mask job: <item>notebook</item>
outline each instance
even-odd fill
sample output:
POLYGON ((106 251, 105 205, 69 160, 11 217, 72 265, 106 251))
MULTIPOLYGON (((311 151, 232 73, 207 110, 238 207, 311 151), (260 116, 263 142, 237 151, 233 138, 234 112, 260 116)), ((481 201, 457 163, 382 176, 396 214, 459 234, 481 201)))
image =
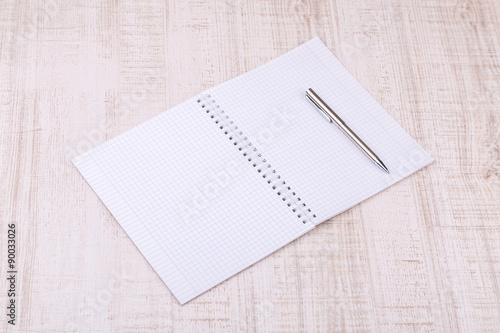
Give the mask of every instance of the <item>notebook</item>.
POLYGON ((432 162, 431 156, 422 149, 349 73, 317 37, 253 70, 201 93, 73 159, 74 164, 181 304, 185 303, 236 274, 311 230, 324 221, 346 210, 432 162), (387 174, 370 162, 339 129, 327 122, 304 96, 307 88, 313 88, 380 158, 392 173, 387 174))

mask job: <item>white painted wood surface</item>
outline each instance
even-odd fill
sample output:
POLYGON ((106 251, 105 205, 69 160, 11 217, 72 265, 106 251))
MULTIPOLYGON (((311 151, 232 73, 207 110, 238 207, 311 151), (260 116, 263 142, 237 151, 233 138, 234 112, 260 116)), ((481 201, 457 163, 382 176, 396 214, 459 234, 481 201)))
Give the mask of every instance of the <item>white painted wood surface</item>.
POLYGON ((199 332, 203 331, 298 332, 500 332, 500 8, 496 0, 312 1, 244 1, 240 0, 196 1, 120 1, 0 0, 0 83, 1 182, 0 267, 1 331, 34 332, 90 331, 137 332, 199 332), (184 306, 180 306, 70 162, 71 157, 113 137, 193 95, 262 64, 317 35, 372 94, 437 161, 431 166, 328 222, 264 260, 184 306), (6 324, 7 284, 7 225, 15 221, 18 231, 18 318, 16 327, 6 324))

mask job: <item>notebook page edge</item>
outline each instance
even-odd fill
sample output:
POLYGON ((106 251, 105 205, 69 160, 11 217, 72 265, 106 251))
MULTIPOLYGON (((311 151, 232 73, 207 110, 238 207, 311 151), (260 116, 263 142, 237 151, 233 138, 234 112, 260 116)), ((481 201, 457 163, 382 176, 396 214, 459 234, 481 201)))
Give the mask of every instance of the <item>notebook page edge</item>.
POLYGON ((339 211, 334 213, 328 217, 326 217, 315 224, 317 226, 320 224, 325 222, 341 214, 358 205, 368 199, 386 190, 390 187, 403 180, 407 178, 418 171, 419 171, 428 166, 434 162, 433 158, 429 156, 430 158, 424 162, 424 163, 408 173, 403 177, 397 179, 389 185, 385 187, 381 188, 377 191, 367 196, 357 203, 355 203, 339 211))
POLYGON ((174 105, 167 109, 162 111, 148 119, 110 138, 105 141, 95 145, 91 148, 84 152, 79 153, 71 158, 69 159, 73 163, 78 163, 79 160, 84 158, 90 153, 103 146, 111 144, 130 134, 140 130, 140 129, 149 125, 169 112, 175 112, 175 110, 196 100, 201 93, 192 96, 179 103, 174 105))
POLYGON ((348 86, 359 86, 360 89, 356 91, 356 94, 362 95, 361 98, 366 103, 372 104, 376 106, 376 110, 372 109, 367 110, 373 115, 371 116, 382 117, 391 122, 391 126, 405 136, 404 138, 409 148, 421 150, 428 158, 434 160, 432 156, 420 146, 420 145, 386 110, 373 96, 351 73, 320 39, 321 38, 316 37, 305 43, 310 52, 316 55, 323 64, 328 67, 331 72, 342 70, 343 82, 347 82, 348 86))
POLYGON ((201 291, 195 295, 188 299, 187 299, 179 303, 182 305, 204 294, 220 284, 225 282, 252 266, 257 264, 277 251, 298 239, 315 228, 317 226, 313 223, 311 223, 308 229, 304 229, 302 233, 299 234, 292 238, 286 240, 285 242, 281 243, 271 250, 266 254, 257 259, 253 262, 238 271, 233 273, 232 275, 228 276, 209 287, 201 291))
MULTIPOLYGON (((195 291, 193 287, 189 286, 189 282, 185 279, 177 271, 177 276, 166 275, 167 271, 164 261, 171 261, 162 257, 166 255, 159 246, 145 242, 142 238, 147 231, 141 232, 137 227, 140 223, 140 221, 117 191, 109 181, 105 179, 105 174, 99 168, 92 157, 93 152, 106 146, 117 142, 153 122, 167 112, 174 112, 176 107, 197 99, 201 94, 205 93, 214 88, 212 87, 199 94, 195 95, 172 107, 92 148, 71 158, 71 161, 116 220, 131 239, 139 250, 176 298, 180 304, 184 304, 211 289, 214 286, 202 291, 195 291)), ((292 239, 288 239, 285 243, 280 244, 263 256, 258 259, 248 267, 256 263, 314 228, 315 224, 311 222, 310 227, 292 239)), ((281 55, 277 57, 251 70, 219 84, 222 85, 239 78, 254 70, 263 66, 272 66, 272 62, 280 57, 281 55)), ((246 267, 231 275, 226 277, 215 285, 230 278, 245 269, 246 267)), ((283 54, 283 55, 294 50, 295 48, 283 54)))
POLYGON ((304 47, 308 43, 310 43, 316 40, 322 41, 317 37, 315 37, 293 48, 286 52, 281 54, 258 66, 236 76, 230 79, 220 83, 196 94, 181 102, 177 104, 172 106, 166 110, 162 111, 158 114, 144 121, 117 135, 112 138, 105 141, 82 153, 78 154, 71 159, 72 162, 77 162, 80 158, 84 158, 86 154, 99 147, 99 146, 109 144, 130 132, 136 131, 139 127, 145 126, 149 123, 154 121, 157 117, 160 117, 163 113, 172 111, 176 108, 191 101, 195 100, 201 96, 208 93, 215 88, 223 85, 228 84, 234 80, 240 79, 252 72, 256 70, 270 65, 279 58, 291 52, 300 47, 304 47))
POLYGON ((418 143, 386 110, 372 95, 368 90, 364 88, 361 84, 347 69, 319 38, 315 37, 306 43, 309 50, 326 66, 327 66, 332 73, 341 69, 343 80, 348 81, 349 86, 359 86, 360 89, 355 92, 361 95, 363 100, 369 100, 369 103, 376 106, 376 110, 370 109, 371 114, 375 116, 384 117, 386 121, 390 121, 393 128, 393 132, 397 130, 404 138, 407 150, 417 151, 423 155, 424 159, 421 163, 415 165, 406 173, 397 178, 392 182, 384 187, 362 199, 361 201, 331 215, 316 223, 318 225, 346 211, 367 199, 379 193, 400 181, 406 178, 434 162, 434 158, 426 151, 418 143))
MULTIPOLYGON (((250 266, 266 257, 287 244, 309 231, 315 227, 314 223, 310 223, 303 229, 292 237, 288 237, 285 242, 270 245, 275 247, 259 257, 255 257, 252 263, 229 275, 227 274, 219 281, 208 288, 195 288, 189 285, 189 281, 181 276, 182 274, 172 267, 172 260, 164 258, 167 253, 163 251, 160 247, 145 240, 143 242, 142 237, 150 238, 148 231, 141 228, 141 221, 134 213, 125 200, 111 183, 106 179, 106 175, 104 171, 100 169, 98 164, 92 157, 108 145, 112 145, 129 136, 133 136, 135 131, 161 117, 163 113, 141 124, 102 144, 72 159, 74 165, 111 213, 169 289, 176 298, 180 304, 184 304, 198 296, 250 266), (173 269, 176 273, 172 273, 173 269)), ((196 100, 198 96, 194 96, 192 99, 196 100)), ((170 109, 164 112, 174 111, 170 109)))
POLYGON ((105 175, 100 171, 97 165, 92 158, 91 152, 85 152, 82 157, 72 161, 76 169, 80 172, 82 176, 135 245, 149 264, 181 305, 185 304, 210 290, 216 286, 228 280, 251 266, 256 264, 283 247, 299 238, 316 227, 314 223, 312 223, 300 233, 277 245, 265 254, 257 258, 250 264, 235 272, 231 275, 225 277, 211 286, 202 290, 195 290, 176 268, 163 250, 156 244, 152 244, 143 236, 148 236, 148 231, 138 229, 140 222, 110 182, 105 179, 105 175), (176 273, 171 273, 172 269, 176 273))
POLYGON ((86 152, 83 157, 76 159, 73 163, 82 176, 125 232, 146 260, 172 293, 180 304, 184 304, 191 299, 197 296, 197 292, 183 276, 156 242, 152 243, 144 237, 149 235, 148 230, 137 228, 142 224, 138 218, 127 204, 120 194, 105 176, 93 159, 90 152, 86 152))

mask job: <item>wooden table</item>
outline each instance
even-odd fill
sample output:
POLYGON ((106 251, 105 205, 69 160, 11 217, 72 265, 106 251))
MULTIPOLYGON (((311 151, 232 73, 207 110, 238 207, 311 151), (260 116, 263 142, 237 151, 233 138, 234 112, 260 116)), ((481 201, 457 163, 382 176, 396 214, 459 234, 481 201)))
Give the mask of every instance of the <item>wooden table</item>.
POLYGON ((195 1, 119 1, 5 0, 0 2, 0 83, 1 183, 0 266, 1 332, 59 332, 66 331, 159 332, 254 331, 263 332, 500 332, 500 7, 497 0, 310 1, 245 1, 241 0, 195 1), (402 126, 437 160, 432 165, 329 221, 269 257, 181 307, 71 163, 70 158, 142 122, 208 88, 265 63, 317 35, 402 126), (14 223, 17 231, 16 327, 6 323, 8 224, 14 223))

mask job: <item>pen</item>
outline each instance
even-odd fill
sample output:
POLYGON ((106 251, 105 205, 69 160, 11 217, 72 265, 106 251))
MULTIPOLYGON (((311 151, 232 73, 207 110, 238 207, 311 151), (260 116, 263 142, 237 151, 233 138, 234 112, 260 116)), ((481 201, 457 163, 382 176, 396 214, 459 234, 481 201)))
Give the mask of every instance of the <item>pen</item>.
POLYGON ((342 131, 345 135, 349 137, 353 143, 355 143, 358 148, 381 169, 388 173, 390 173, 388 169, 376 154, 355 134, 335 112, 314 92, 310 87, 306 92, 306 97, 326 116, 330 123, 332 122, 336 124, 342 131))

